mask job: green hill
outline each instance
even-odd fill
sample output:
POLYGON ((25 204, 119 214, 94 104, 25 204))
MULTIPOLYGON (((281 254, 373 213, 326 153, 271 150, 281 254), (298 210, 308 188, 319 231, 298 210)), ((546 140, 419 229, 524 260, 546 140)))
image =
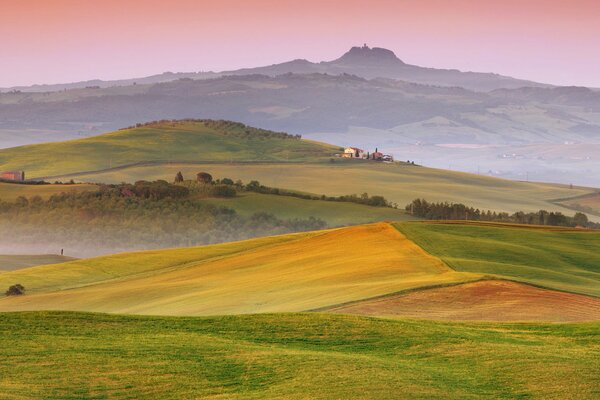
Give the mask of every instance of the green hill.
POLYGON ((201 318, 128 316, 55 312, 47 313, 0 313, 0 397, 8 399, 155 399, 159 398, 188 399, 441 399, 597 399, 600 393, 597 381, 600 355, 600 323, 555 325, 535 324, 464 324, 421 321, 399 321, 360 317, 318 314, 257 315, 201 318))
POLYGON ((312 161, 323 160, 340 151, 338 147, 316 142, 299 139, 295 136, 248 127, 231 121, 196 121, 156 122, 93 137, 63 142, 38 144, 0 150, 0 170, 24 170, 29 178, 52 176, 78 172, 99 170, 143 162, 164 162, 177 161, 182 162, 283 161, 312 161))
POLYGON ((401 232, 432 255, 438 257, 456 271, 481 273, 571 292, 586 294, 600 297, 600 232, 563 229, 558 228, 517 226, 497 224, 400 223, 396 225, 401 232))

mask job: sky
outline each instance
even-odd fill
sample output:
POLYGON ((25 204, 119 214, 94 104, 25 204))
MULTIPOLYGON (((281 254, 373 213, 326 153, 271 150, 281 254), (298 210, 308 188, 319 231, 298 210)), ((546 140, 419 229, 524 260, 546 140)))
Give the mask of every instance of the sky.
POLYGON ((352 46, 366 44, 391 49, 405 62, 423 66, 495 73, 555 84, 600 87, 600 1, 596 0, 331 0, 88 0, 0 0, 0 87, 46 83, 72 82, 97 78, 106 80, 139 77, 165 72, 215 71, 266 65, 301 58, 316 61, 336 59, 352 46))

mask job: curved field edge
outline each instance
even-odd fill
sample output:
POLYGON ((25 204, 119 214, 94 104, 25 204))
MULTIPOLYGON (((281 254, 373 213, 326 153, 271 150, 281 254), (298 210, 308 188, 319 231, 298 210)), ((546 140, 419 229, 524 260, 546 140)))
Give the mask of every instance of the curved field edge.
POLYGON ((413 288, 437 284, 469 281, 480 278, 480 274, 454 271, 437 258, 430 256, 387 222, 352 227, 195 248, 126 254, 79 261, 58 266, 39 267, 0 275, 0 285, 6 285, 17 280, 26 287, 32 285, 32 294, 0 299, 0 311, 51 310, 95 311, 133 314, 202 315, 303 311, 413 288))
POLYGON ((458 271, 478 273, 498 278, 521 282, 545 288, 600 297, 600 232, 583 230, 547 228, 488 223, 484 224, 462 223, 457 221, 448 223, 411 222, 394 224, 395 227, 431 255, 438 257, 453 269, 458 271))
POLYGON ((398 294, 378 297, 327 308, 327 312, 398 318, 410 318, 455 321, 527 321, 550 322, 573 322, 600 321, 600 298, 546 289, 512 281, 493 279, 483 279, 477 281, 452 285, 440 285, 433 287, 407 291, 398 294))
POLYGON ((395 320, 324 314, 272 314, 208 317, 156 317, 54 312, 0 313, 0 375, 0 392, 8 399, 124 398, 313 399, 422 399, 529 398, 560 399, 567 398, 594 399, 600 394, 597 379, 600 356, 600 323, 589 323, 557 325, 527 324, 449 323, 426 321, 395 320))

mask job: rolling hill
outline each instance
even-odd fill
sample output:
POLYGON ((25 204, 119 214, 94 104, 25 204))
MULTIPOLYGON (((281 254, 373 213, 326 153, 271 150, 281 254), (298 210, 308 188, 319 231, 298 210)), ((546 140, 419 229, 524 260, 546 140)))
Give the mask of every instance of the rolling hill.
POLYGON ((303 311, 417 287, 477 280, 479 275, 472 273, 457 273, 413 244, 389 224, 381 223, 340 229, 282 236, 204 247, 123 254, 4 273, 0 277, 0 288, 18 282, 25 286, 29 295, 0 299, 0 311, 47 309, 171 315, 208 315, 271 312, 303 311))
POLYGON ((193 176, 199 171, 206 171, 217 177, 227 177, 246 182, 257 180, 268 186, 334 196, 366 192, 372 195, 382 195, 387 199, 402 206, 417 198, 424 198, 431 201, 450 201, 463 203, 484 209, 512 212, 521 211, 555 210, 571 215, 575 211, 560 204, 555 204, 552 200, 588 194, 594 192, 591 188, 563 185, 513 181, 479 175, 409 165, 401 163, 391 164, 368 162, 351 162, 336 159, 335 162, 313 163, 188 163, 184 164, 178 163, 127 167, 95 172, 55 177, 64 180, 72 179, 83 182, 103 182, 108 183, 131 182, 141 179, 171 179, 179 170, 186 176, 193 176))
MULTIPOLYGON (((382 195, 401 206, 419 197, 434 201, 455 201, 486 209, 511 212, 547 209, 572 214, 572 210, 553 201, 589 194, 593 190, 587 188, 503 180, 485 176, 427 168, 398 163, 390 164, 349 160, 332 157, 341 149, 332 145, 300 139, 295 136, 251 128, 241 124, 224 121, 194 121, 185 120, 152 123, 84 139, 26 146, 0 150, 0 170, 25 170, 28 177, 67 181, 71 179, 82 182, 114 183, 161 179, 171 181, 178 171, 182 171, 185 177, 192 177, 201 171, 207 171, 217 178, 241 179, 245 182, 256 180, 269 186, 335 196, 368 192, 372 195, 382 195)), ((20 185, 14 185, 13 189, 26 190, 20 185)))
POLYGON ((276 314, 201 318, 132 316, 56 312, 46 313, 0 313, 0 392, 4 398, 85 399, 101 398, 122 399, 191 398, 216 399, 430 399, 521 398, 544 399, 594 399, 598 397, 597 375, 600 352, 599 323, 554 325, 540 324, 464 324, 423 321, 399 321, 349 316, 317 314, 276 314))
POLYGON ((179 121, 175 122, 158 122, 88 138, 63 142, 42 144, 0 150, 0 170, 26 170, 30 178, 102 169, 135 163, 144 163, 178 161, 217 161, 221 162, 246 161, 314 161, 326 159, 341 149, 334 146, 303 140, 290 135, 262 130, 227 121, 179 121))
POLYGON ((395 225, 383 223, 263 238, 210 246, 120 254, 1 273, 0 288, 19 283, 25 286, 28 295, 0 298, 0 311, 49 310, 93 311, 131 314, 202 315, 330 310, 371 315, 406 315, 423 318, 434 318, 441 313, 434 303, 436 298, 457 300, 445 304, 450 319, 506 320, 521 315, 518 319, 564 321, 597 320, 600 316, 600 275, 597 270, 598 233, 559 229, 513 227, 500 224, 442 224, 410 222, 395 225), (518 311, 510 308, 503 313, 494 311, 507 306, 507 295, 517 305, 516 299, 527 305, 518 311), (498 284, 486 281, 491 279, 518 282, 498 284), (431 295, 410 294, 409 290, 423 290, 431 295), (544 312, 550 303, 556 305, 554 313, 544 312), (471 313, 466 312, 469 300, 473 304, 471 313), (402 304, 410 304, 411 313, 402 304), (573 293, 568 295, 553 290, 573 293))

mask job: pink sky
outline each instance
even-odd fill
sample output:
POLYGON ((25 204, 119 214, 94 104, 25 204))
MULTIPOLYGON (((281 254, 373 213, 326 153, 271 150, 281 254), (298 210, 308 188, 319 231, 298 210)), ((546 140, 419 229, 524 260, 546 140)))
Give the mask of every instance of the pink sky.
POLYGON ((405 62, 424 66, 499 73, 549 83, 600 87, 600 1, 596 0, 377 0, 365 1, 343 0, 213 0, 108 0, 96 1, 74 0, 0 0, 0 87, 25 84, 69 82, 96 78, 111 79, 138 77, 169 71, 221 70, 270 64, 298 58, 320 61, 336 58, 353 45, 367 44, 391 49, 405 62))

